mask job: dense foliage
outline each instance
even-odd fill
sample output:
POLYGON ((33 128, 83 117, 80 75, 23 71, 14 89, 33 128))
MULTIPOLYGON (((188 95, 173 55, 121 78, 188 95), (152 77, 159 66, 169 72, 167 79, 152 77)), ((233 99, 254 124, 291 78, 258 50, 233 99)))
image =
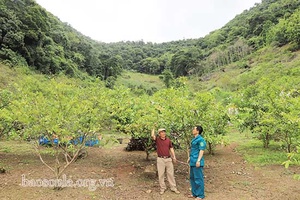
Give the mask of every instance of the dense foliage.
MULTIPOLYGON (((185 86, 177 89, 171 88, 158 91, 154 95, 150 97, 146 94, 138 96, 133 95, 131 91, 123 87, 117 88, 113 90, 107 89, 100 81, 96 79, 92 81, 78 81, 60 76, 51 79, 41 76, 28 75, 19 80, 9 89, 1 90, 0 95, 1 99, 0 110, 0 132, 4 138, 17 139, 24 139, 29 138, 36 140, 41 135, 45 135, 49 138, 58 137, 62 143, 77 136, 79 131, 86 134, 108 130, 122 132, 130 135, 134 138, 146 138, 150 139, 150 134, 152 129, 155 125, 167 128, 169 133, 175 133, 169 137, 176 137, 174 142, 182 148, 188 148, 191 137, 191 131, 192 127, 199 123, 203 124, 205 131, 205 136, 209 144, 209 151, 213 154, 214 147, 218 144, 223 142, 222 136, 226 132, 225 128, 227 124, 228 118, 225 108, 215 100, 213 95, 209 93, 191 93, 185 86)), ((152 142, 148 139, 145 146, 151 146, 152 142)), ((151 149, 146 148, 146 152, 149 153, 151 149)))
POLYGON ((45 74, 56 74, 61 72, 73 76, 79 76, 78 70, 82 70, 93 76, 99 77, 103 80, 108 80, 110 86, 115 77, 120 74, 122 69, 128 69, 151 74, 160 74, 166 69, 170 69, 175 77, 184 76, 194 74, 199 75, 244 58, 255 50, 269 44, 281 46, 289 43, 293 43, 293 50, 299 49, 299 10, 300 2, 296 0, 281 0, 277 1, 263 0, 261 4, 256 4, 251 10, 246 10, 220 29, 212 32, 203 38, 174 41, 160 44, 138 41, 123 41, 108 44, 94 41, 73 29, 70 25, 63 23, 56 17, 42 8, 33 0, 22 0, 16 1, 0 0, 0 59, 5 60, 13 65, 28 65, 45 74))
POLYGON ((254 85, 249 87, 244 91, 238 95, 238 99, 237 103, 240 112, 239 116, 240 118, 239 125, 241 129, 248 128, 260 139, 261 139, 265 148, 268 148, 271 140, 274 140, 282 143, 283 148, 288 152, 296 151, 296 148, 300 139, 299 130, 300 132, 300 122, 299 117, 300 109, 299 105, 300 101, 299 85, 297 86, 294 84, 298 84, 298 81, 292 78, 285 77, 274 84, 270 79, 263 79, 254 85))

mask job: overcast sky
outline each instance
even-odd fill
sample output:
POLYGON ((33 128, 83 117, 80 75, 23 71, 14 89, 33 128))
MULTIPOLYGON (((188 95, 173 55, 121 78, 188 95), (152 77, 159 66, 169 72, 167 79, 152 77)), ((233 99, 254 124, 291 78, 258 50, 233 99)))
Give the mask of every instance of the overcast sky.
POLYGON ((92 39, 104 42, 131 41, 143 40, 146 42, 154 42, 158 43, 184 39, 199 38, 204 36, 212 31, 220 28, 236 16, 245 10, 253 7, 255 3, 260 3, 262 0, 83 0, 36 0, 37 3, 56 16, 62 21, 66 22, 83 34, 91 37, 92 39))

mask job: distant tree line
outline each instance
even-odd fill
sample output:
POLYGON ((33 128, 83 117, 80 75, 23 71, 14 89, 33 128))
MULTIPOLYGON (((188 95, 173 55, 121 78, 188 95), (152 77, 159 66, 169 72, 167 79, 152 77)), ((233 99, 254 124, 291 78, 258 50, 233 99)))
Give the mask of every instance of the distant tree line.
POLYGON ((194 75, 200 76, 207 72, 218 69, 223 66, 243 59, 254 51, 267 45, 273 45, 282 46, 291 43, 291 50, 300 50, 300 0, 265 0, 240 14, 220 29, 214 31, 204 37, 196 39, 188 39, 162 43, 155 43, 140 41, 123 41, 112 43, 97 42, 77 31, 68 24, 64 23, 41 7, 33 0, 21 0, 17 1, 7 0, 0 0, 0 60, 11 65, 27 65, 45 74, 51 74, 64 73, 71 76, 78 76, 80 71, 99 78, 110 83, 125 69, 144 73, 157 75, 162 74, 166 70, 176 77, 194 75))

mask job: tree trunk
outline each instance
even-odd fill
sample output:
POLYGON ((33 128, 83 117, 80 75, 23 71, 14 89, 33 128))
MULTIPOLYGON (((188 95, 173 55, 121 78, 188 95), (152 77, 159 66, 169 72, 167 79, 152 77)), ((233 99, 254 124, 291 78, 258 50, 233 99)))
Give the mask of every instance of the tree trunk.
POLYGON ((147 149, 146 152, 146 160, 149 161, 150 160, 149 157, 150 153, 147 149))
POLYGON ((210 155, 213 155, 213 150, 212 143, 210 142, 208 142, 208 148, 209 146, 208 150, 210 155))

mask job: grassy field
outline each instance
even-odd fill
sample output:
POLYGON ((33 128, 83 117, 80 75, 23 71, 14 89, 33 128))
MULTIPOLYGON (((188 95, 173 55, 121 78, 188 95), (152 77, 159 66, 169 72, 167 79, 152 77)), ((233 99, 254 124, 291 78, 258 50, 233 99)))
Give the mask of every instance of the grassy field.
MULTIPOLYGON (((263 145, 262 141, 255 138, 254 135, 249 132, 240 133, 240 132, 234 129, 233 129, 229 131, 229 133, 225 137, 229 142, 230 143, 237 143, 238 145, 237 149, 236 149, 238 153, 240 153, 247 162, 254 164, 258 166, 275 165, 282 165, 282 163, 288 160, 288 155, 281 143, 272 141, 270 143, 269 148, 264 148, 263 145)), ((300 155, 297 155, 297 159, 300 160, 300 155)))
POLYGON ((123 85, 129 87, 141 87, 147 89, 155 88, 158 90, 164 87, 164 83, 160 80, 158 76, 139 73, 127 71, 124 71, 121 76, 117 79, 117 85, 123 85))

